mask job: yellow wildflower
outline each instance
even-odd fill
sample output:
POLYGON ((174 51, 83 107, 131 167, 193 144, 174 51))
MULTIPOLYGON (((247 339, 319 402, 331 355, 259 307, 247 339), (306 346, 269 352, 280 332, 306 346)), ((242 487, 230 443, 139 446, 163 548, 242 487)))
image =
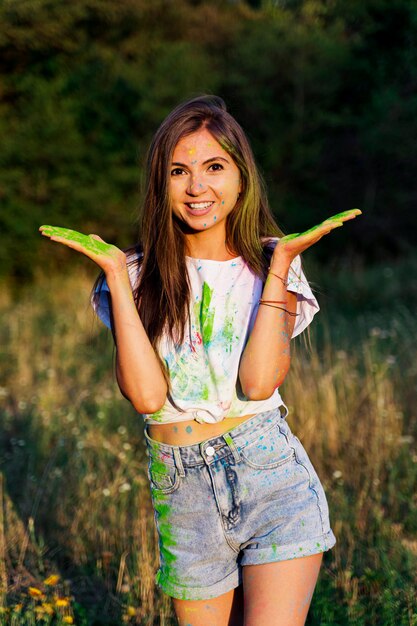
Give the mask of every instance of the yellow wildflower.
POLYGON ((70 603, 69 600, 69 598, 57 598, 55 602, 56 606, 61 608, 66 607, 68 607, 70 603))
POLYGON ((30 587, 29 586, 28 591, 31 597, 36 598, 40 598, 44 596, 43 592, 39 589, 35 587, 30 587))
POLYGON ((51 603, 44 602, 43 604, 42 602, 42 607, 43 607, 45 612, 49 615, 53 615, 54 613, 54 609, 51 603))
POLYGON ((22 610, 23 606, 23 605, 24 604, 20 603, 15 605, 12 607, 12 610, 16 612, 20 612, 22 610))
POLYGON ((44 584, 49 585, 47 586, 52 586, 56 585, 59 581, 60 580, 60 576, 56 574, 53 574, 44 580, 44 584))
POLYGON ((130 616, 134 616, 136 615, 136 611, 135 607, 132 606, 128 606, 127 609, 127 615, 130 616))
POLYGON ((72 624, 74 623, 73 618, 72 616, 64 616, 63 618, 63 622, 68 624, 72 624))
POLYGON ((40 605, 39 605, 34 608, 34 612, 37 614, 42 615, 45 613, 45 609, 40 605))

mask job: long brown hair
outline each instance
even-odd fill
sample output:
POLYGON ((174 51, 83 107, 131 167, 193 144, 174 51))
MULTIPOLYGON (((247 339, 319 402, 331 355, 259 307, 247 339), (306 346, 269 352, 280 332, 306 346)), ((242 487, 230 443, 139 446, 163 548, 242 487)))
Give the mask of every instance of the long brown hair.
POLYGON ((156 132, 149 149, 147 159, 146 190, 142 211, 140 245, 127 251, 138 250, 142 252, 137 262, 140 273, 134 296, 140 317, 150 341, 157 353, 158 343, 164 332, 175 343, 183 343, 185 329, 189 320, 190 287, 185 260, 185 237, 177 220, 173 218, 169 190, 169 175, 174 149, 180 139, 204 128, 208 130, 226 152, 230 154, 240 171, 242 188, 238 201, 226 221, 226 246, 229 252, 241 256, 253 272, 262 279, 266 279, 266 272, 273 251, 261 239, 282 236, 282 232, 277 225, 270 210, 262 178, 257 169, 251 148, 242 128, 227 111, 224 101, 217 96, 203 95, 180 104, 166 118, 156 132))

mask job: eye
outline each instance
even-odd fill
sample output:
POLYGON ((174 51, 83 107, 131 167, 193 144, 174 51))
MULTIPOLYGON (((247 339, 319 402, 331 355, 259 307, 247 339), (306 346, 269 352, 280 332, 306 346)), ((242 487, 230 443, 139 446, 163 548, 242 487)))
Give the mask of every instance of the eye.
POLYGON ((219 171, 224 169, 224 167, 219 163, 214 163, 210 165, 209 170, 212 169, 212 171, 219 171))
POLYGON ((172 170, 171 171, 171 176, 178 176, 184 173, 185 173, 183 169, 178 167, 172 170))

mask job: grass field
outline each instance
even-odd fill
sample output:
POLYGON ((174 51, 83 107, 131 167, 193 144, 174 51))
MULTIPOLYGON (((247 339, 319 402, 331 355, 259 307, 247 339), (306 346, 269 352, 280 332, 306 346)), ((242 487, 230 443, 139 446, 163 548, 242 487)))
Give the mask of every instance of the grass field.
MULTIPOLYGON (((170 601, 153 587, 157 563, 156 539, 147 482, 142 420, 118 392, 112 368, 112 342, 110 334, 94 320, 87 304, 93 273, 80 271, 75 275, 40 277, 33 284, 17 289, 4 284, 0 292, 0 410, 2 427, 0 438, 1 486, 0 527, 0 624, 154 625, 174 624, 170 601)), ((290 373, 281 391, 290 407, 289 423, 306 448, 326 488, 337 545, 326 556, 307 622, 311 625, 417 625, 416 575, 417 569, 417 464, 416 437, 417 353, 416 286, 411 280, 416 264, 412 261, 392 268, 345 274, 340 272, 323 278, 321 285, 324 310, 313 323, 310 351, 298 339, 290 373), (375 289, 377 283, 394 285, 389 292, 375 289)))

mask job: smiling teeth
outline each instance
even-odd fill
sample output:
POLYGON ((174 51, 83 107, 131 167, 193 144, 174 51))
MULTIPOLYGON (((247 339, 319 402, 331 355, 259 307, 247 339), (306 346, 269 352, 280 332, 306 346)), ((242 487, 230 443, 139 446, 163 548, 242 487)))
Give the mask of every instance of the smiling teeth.
POLYGON ((213 204, 213 202, 209 201, 211 202, 197 203, 188 203, 189 206, 193 209, 203 209, 207 208, 213 204))

